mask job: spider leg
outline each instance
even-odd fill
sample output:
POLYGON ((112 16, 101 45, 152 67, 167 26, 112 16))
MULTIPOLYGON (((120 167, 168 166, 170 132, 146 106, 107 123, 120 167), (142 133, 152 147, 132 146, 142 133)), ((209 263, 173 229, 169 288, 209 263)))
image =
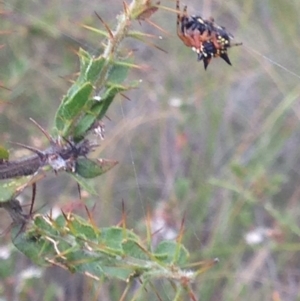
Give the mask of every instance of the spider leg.
POLYGON ((183 42, 187 47, 193 47, 194 43, 193 38, 190 36, 186 34, 186 24, 188 20, 187 7, 188 6, 185 6, 183 12, 180 11, 179 0, 176 0, 177 19, 177 34, 178 36, 183 42))
POLYGON ((183 34, 182 29, 182 27, 180 30, 180 25, 182 17, 181 16, 180 8, 179 4, 179 0, 176 1, 177 18, 177 34, 179 37, 180 39, 183 34))
POLYGON ((186 19, 188 19, 187 9, 187 5, 185 5, 183 11, 183 17, 186 19))
POLYGON ((183 12, 181 16, 181 31, 184 36, 187 37, 186 30, 187 28, 186 27, 189 20, 189 17, 187 13, 187 6, 184 6, 183 12))
POLYGON ((177 19, 177 34, 179 38, 183 41, 186 46, 191 47, 189 46, 188 37, 186 36, 185 25, 185 16, 181 13, 179 5, 179 0, 176 1, 177 19))

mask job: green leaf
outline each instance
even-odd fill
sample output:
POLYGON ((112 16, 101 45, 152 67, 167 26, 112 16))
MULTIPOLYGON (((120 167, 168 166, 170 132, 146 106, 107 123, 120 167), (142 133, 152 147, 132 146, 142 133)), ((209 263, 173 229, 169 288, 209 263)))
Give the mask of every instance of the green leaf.
POLYGON ((88 52, 80 48, 78 53, 80 64, 80 74, 76 81, 75 82, 69 89, 67 93, 64 97, 62 101, 62 105, 64 103, 74 96, 77 92, 79 87, 83 85, 82 84, 86 83, 85 76, 86 71, 93 62, 93 59, 88 52))
POLYGON ((125 256, 126 255, 137 259, 150 260, 148 252, 137 240, 133 239, 125 239, 127 240, 123 240, 122 245, 125 256))
POLYGON ((95 160, 84 158, 79 158, 76 163, 76 173, 80 175, 81 177, 86 178, 94 178, 101 175, 106 172, 108 171, 115 166, 118 162, 114 160, 98 159, 93 159, 95 160))
POLYGON ((53 222, 53 227, 55 227, 55 229, 64 229, 66 227, 67 223, 67 222, 64 215, 62 214, 58 216, 53 222))
POLYGON ((125 267, 110 267, 104 266, 103 269, 104 272, 107 277, 113 277, 120 280, 124 281, 128 281, 131 275, 135 274, 135 272, 133 268, 129 266, 125 267))
POLYGON ((106 62, 106 60, 102 57, 101 56, 93 60, 92 64, 86 69, 85 74, 85 80, 88 81, 89 81, 94 84, 96 83, 106 62))
POLYGON ((80 62, 80 74, 77 80, 76 81, 69 90, 67 94, 67 97, 71 98, 76 91, 78 86, 79 86, 86 82, 91 82, 93 86, 94 85, 95 85, 97 81, 106 62, 107 62, 106 59, 101 56, 96 58, 92 56, 86 51, 81 48, 80 48, 78 53, 80 62))
POLYGON ((1 163, 1 162, 6 161, 9 159, 9 151, 5 148, 2 146, 0 146, 0 165, 1 163))
POLYGON ((59 232, 55 226, 56 224, 56 222, 54 222, 47 216, 40 215, 36 215, 34 219, 34 223, 37 229, 41 229, 39 230, 43 233, 45 233, 48 235, 59 235, 59 232))
POLYGON ((75 128, 73 136, 76 138, 84 136, 87 131, 91 128, 95 121, 100 120, 103 118, 112 102, 114 98, 118 93, 129 89, 129 87, 126 87, 118 85, 113 85, 106 89, 106 90, 100 101, 95 100, 89 112, 86 112, 85 116, 79 121, 75 128))
POLYGON ((99 229, 98 229, 89 222, 83 219, 78 216, 73 216, 73 218, 67 221, 67 223, 68 227, 73 235, 76 236, 81 235, 79 236, 83 238, 92 241, 98 240, 100 233, 99 229))
POLYGON ((129 278, 130 275, 134 273, 133 267, 127 266, 124 267, 124 263, 117 260, 113 257, 108 256, 105 254, 94 253, 87 257, 87 253, 81 250, 68 253, 66 263, 71 264, 73 272, 82 273, 89 276, 93 277, 95 279, 100 279, 104 277, 115 278, 125 281, 129 278))
POLYGON ((134 241, 138 241, 139 238, 132 231, 122 228, 114 226, 112 227, 101 228, 101 235, 99 235, 98 246, 97 250, 104 252, 113 256, 117 254, 120 255, 127 255, 123 253, 122 243, 127 239, 129 239, 134 241))
POLYGON ((60 106, 57 111, 55 118, 55 125, 58 131, 62 132, 62 136, 67 137, 69 134, 70 128, 76 121, 76 117, 83 112, 85 107, 89 99, 91 93, 94 87, 88 82, 86 83, 79 87, 77 87, 76 93, 73 93, 72 97, 62 102, 60 106))
POLYGON ((74 139, 75 141, 79 139, 81 140, 85 135, 86 133, 91 127, 95 122, 97 119, 95 115, 91 113, 88 113, 83 116, 83 117, 78 123, 75 127, 73 134, 74 139))
POLYGON ((157 247, 155 251, 155 256, 161 261, 167 264, 171 264, 176 263, 176 265, 181 265, 187 263, 187 260, 189 256, 188 252, 184 246, 176 242, 172 241, 162 241, 157 247))
POLYGON ((69 90, 68 89, 67 97, 70 98, 73 96, 73 93, 76 93, 77 88, 76 87, 81 85, 87 81, 86 78, 86 73, 87 71, 93 63, 93 58, 88 52, 81 48, 80 48, 78 53, 80 64, 80 74, 78 78, 75 83, 71 86, 69 90))
POLYGON ((87 82, 79 88, 76 94, 71 98, 66 101, 62 107, 62 118, 64 118, 67 120, 71 120, 79 114, 82 113, 82 110, 85 106, 89 99, 90 95, 93 90, 93 86, 88 82, 87 82))
POLYGON ((110 71, 108 76, 107 81, 113 84, 122 84, 127 77, 128 73, 129 70, 132 65, 131 66, 130 62, 126 62, 116 61, 118 62, 114 62, 114 64, 110 71))
POLYGON ((44 177, 43 175, 39 175, 33 176, 29 175, 31 176, 26 176, 18 178, 7 180, 0 181, 0 202, 5 202, 9 201, 14 198, 18 195, 28 186, 29 186, 44 177))
POLYGON ((73 252, 69 254, 68 255, 68 262, 72 263, 73 269, 74 267, 74 272, 81 273, 92 276, 94 278, 98 278, 100 279, 105 276, 105 274, 103 270, 103 263, 99 257, 91 258, 87 258, 87 256, 84 252, 80 251, 76 252, 73 252))
POLYGON ((26 225, 23 224, 19 225, 14 225, 11 230, 11 235, 12 241, 16 248, 34 262, 39 265, 48 265, 41 253, 45 251, 48 257, 51 254, 55 254, 52 247, 51 243, 36 235, 38 233, 24 232, 26 225))
POLYGON ((125 237, 124 236, 125 231, 123 228, 117 227, 110 227, 106 228, 102 228, 101 235, 99 239, 99 245, 105 246, 106 251, 111 251, 114 253, 116 252, 122 254, 123 252, 122 246, 122 242, 125 237))
POLYGON ((70 172, 69 175, 74 178, 79 185, 85 190, 89 193, 95 195, 97 195, 97 193, 93 187, 89 184, 90 183, 78 174, 70 172))
POLYGON ((105 115, 107 111, 115 96, 120 92, 128 90, 129 88, 124 86, 118 85, 112 85, 114 86, 110 86, 105 92, 103 96, 100 101, 95 103, 92 107, 91 110, 96 117, 97 120, 101 120, 105 115))

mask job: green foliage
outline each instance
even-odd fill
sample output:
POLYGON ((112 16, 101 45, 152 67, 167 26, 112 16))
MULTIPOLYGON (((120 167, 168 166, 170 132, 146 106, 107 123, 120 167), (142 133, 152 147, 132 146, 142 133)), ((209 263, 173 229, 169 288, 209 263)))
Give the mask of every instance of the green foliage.
POLYGON ((180 266, 188 264, 189 253, 182 244, 169 241, 163 241, 156 248, 154 252, 145 246, 139 237, 134 232, 123 227, 115 227, 97 228, 90 219, 87 221, 80 217, 73 214, 63 214, 56 219, 43 215, 36 215, 31 223, 24 225, 15 225, 12 229, 12 239, 14 244, 17 248, 34 262, 39 265, 47 266, 56 265, 66 269, 73 273, 77 272, 98 280, 104 277, 114 278, 129 282, 130 278, 138 277, 149 280, 159 277, 179 281, 185 277, 191 281, 197 274, 181 270, 180 266), (26 231, 23 230, 25 225, 26 231))
POLYGON ((84 178, 94 178, 101 175, 106 172, 108 171, 115 166, 118 162, 113 160, 97 159, 94 160, 85 158, 81 158, 77 160, 76 171, 77 174, 84 178))
POLYGON ((11 180, 2 181, 0 187, 0 200, 1 202, 5 202, 11 200, 15 195, 17 190, 26 183, 28 182, 28 178, 26 177, 22 177, 24 178, 11 180))
POLYGON ((125 61, 114 61, 111 59, 106 59, 101 56, 98 59, 93 57, 87 52, 81 49, 78 54, 80 59, 80 74, 75 82, 70 88, 67 94, 63 99, 61 104, 57 111, 55 118, 55 126, 53 130, 58 136, 69 137, 76 141, 82 139, 95 123, 103 118, 116 95, 129 89, 136 85, 132 83, 129 87, 121 85, 126 78, 129 70, 134 65, 125 61), (92 91, 101 94, 96 94, 91 98, 92 91))
POLYGON ((9 201, 13 199, 21 193, 25 188, 42 179, 43 177, 42 175, 38 175, 36 176, 29 176, 18 178, 17 178, 10 180, 5 180, 0 182, 0 203, 3 202, 3 203, 9 201))
POLYGON ((63 105, 61 105, 56 115, 56 130, 63 135, 60 136, 67 137, 70 133, 70 127, 71 129, 75 126, 73 123, 77 120, 78 116, 83 111, 84 107, 88 101, 93 88, 89 82, 86 82, 75 91, 72 97, 68 99, 63 101, 63 105))
POLYGON ((83 115, 80 121, 76 125, 72 131, 72 136, 73 134, 74 139, 80 139, 92 126, 97 120, 101 120, 104 116, 109 107, 113 100, 116 95, 121 92, 127 90, 127 88, 122 86, 118 86, 114 85, 106 89, 105 90, 104 94, 99 101, 97 100, 93 100, 89 102, 90 107, 83 115))

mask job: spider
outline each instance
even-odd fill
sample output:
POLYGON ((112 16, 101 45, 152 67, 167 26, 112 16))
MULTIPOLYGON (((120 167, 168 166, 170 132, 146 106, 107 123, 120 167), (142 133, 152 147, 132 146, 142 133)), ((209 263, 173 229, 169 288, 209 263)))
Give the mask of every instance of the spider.
POLYGON ((231 45, 230 41, 234 37, 226 31, 225 27, 220 26, 215 23, 213 18, 206 20, 198 15, 193 16, 189 16, 187 12, 187 6, 184 6, 183 11, 180 10, 179 0, 176 0, 177 18, 177 35, 183 42, 187 47, 191 47, 198 55, 198 61, 203 60, 204 64, 204 68, 207 69, 212 57, 220 57, 231 66, 231 63, 227 54, 227 49, 235 45, 241 45, 241 43, 231 45))
POLYGON ((205 70, 208 66, 210 62, 213 57, 221 57, 224 61, 230 65, 231 65, 231 63, 227 53, 227 48, 230 47, 229 40, 225 37, 220 35, 213 32, 213 36, 212 40, 206 41, 202 43, 201 47, 199 52, 197 51, 199 61, 203 60, 205 70), (216 45, 217 42, 217 47, 216 45))

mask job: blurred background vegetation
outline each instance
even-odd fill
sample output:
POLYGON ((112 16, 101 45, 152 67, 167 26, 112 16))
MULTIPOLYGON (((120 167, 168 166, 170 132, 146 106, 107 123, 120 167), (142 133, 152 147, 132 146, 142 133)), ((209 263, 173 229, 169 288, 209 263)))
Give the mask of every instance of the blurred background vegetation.
MULTIPOLYGON (((197 63, 195 54, 176 37, 176 13, 160 9, 150 20, 163 28, 164 33, 145 21, 133 23, 136 29, 155 35, 156 39, 147 41, 159 45, 165 52, 144 43, 126 38, 122 49, 124 56, 131 52, 142 69, 131 72, 130 78, 142 80, 139 88, 126 93, 127 98, 117 97, 105 120, 106 134, 94 156, 119 160, 119 165, 95 181, 99 196, 86 198, 98 226, 112 225, 120 222, 124 200, 128 226, 136 230, 142 229, 146 214, 150 209, 153 229, 165 228, 176 234, 183 218, 185 226, 184 243, 192 255, 191 261, 219 257, 220 263, 198 279, 193 288, 201 300, 299 300, 300 270, 300 185, 300 121, 300 92, 299 27, 300 2, 296 0, 201 1, 185 0, 189 13, 214 17, 217 23, 226 27, 243 46, 230 49, 229 54, 233 66, 229 66, 222 59, 213 59, 206 72, 201 61, 197 63)), ((8 141, 20 142, 41 148, 46 140, 30 121, 30 116, 50 131, 56 109, 69 86, 72 74, 78 71, 77 49, 81 47, 97 54, 101 53, 103 38, 79 26, 84 24, 104 29, 95 11, 113 28, 123 5, 121 0, 84 1, 80 0, 8 0, 1 0, 1 11, 0 62, 0 88, 0 143, 11 149, 11 157, 24 156, 25 150, 12 148, 8 141)), ((8 236, 10 220, 6 213, 1 211, 0 226, 3 234, 0 238, 0 300, 119 300, 124 286, 109 281, 100 286, 93 281, 55 268, 40 270, 13 249, 8 236)), ((76 185, 63 175, 53 176, 39 184, 35 207, 46 211, 54 207, 80 211, 76 185)), ((161 300, 173 300, 167 292, 168 284, 161 284, 161 300)), ((175 0, 163 0, 161 5, 175 8, 175 0)), ((158 299, 148 291, 148 300, 158 299)), ((168 235, 163 230, 158 235, 168 235)))

